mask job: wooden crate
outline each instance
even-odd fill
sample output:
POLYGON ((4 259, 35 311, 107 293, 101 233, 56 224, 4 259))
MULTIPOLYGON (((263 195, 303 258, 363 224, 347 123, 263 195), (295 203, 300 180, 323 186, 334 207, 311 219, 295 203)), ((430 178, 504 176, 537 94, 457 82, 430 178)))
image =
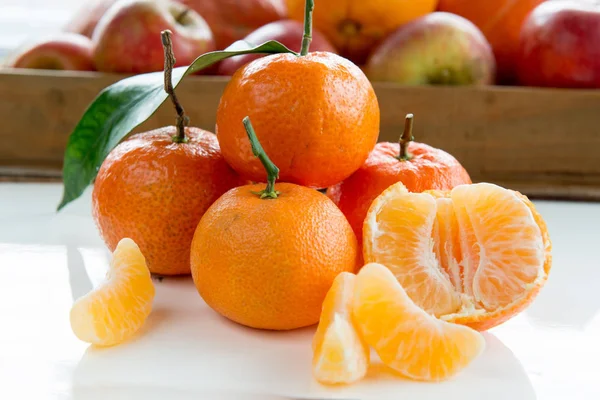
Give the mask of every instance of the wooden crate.
MULTIPOLYGON (((444 149, 455 155, 469 171, 474 181, 488 181, 520 190, 535 197, 583 199, 600 199, 600 90, 561 90, 505 87, 404 87, 391 84, 374 84, 381 110, 381 141, 395 141, 401 132, 405 113, 415 113, 415 139, 444 149)), ((0 77, 0 171, 4 175, 59 176, 65 144, 71 131, 88 105, 102 88, 124 77, 95 73, 2 71, 0 77)), ((214 130, 216 108, 227 79, 218 77, 188 77, 177 91, 193 125, 214 130)), ((170 104, 166 104, 139 129, 143 130, 174 123, 174 116, 170 104)))

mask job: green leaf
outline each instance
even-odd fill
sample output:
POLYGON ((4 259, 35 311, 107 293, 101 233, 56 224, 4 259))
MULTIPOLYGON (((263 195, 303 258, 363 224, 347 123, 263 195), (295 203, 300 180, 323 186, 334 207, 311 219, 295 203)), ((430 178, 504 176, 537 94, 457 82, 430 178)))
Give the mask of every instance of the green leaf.
MULTIPOLYGON (((134 129, 150 117, 167 98, 167 94, 163 90, 164 79, 163 72, 138 75, 124 79, 104 89, 90 105, 71 134, 65 151, 63 171, 64 192, 58 210, 80 196, 88 185, 93 181, 102 163, 111 150, 134 129)), ((185 76, 203 69, 217 62, 233 56, 254 53, 274 54, 279 53, 295 53, 277 41, 270 41, 252 48, 247 42, 239 41, 225 50, 207 53, 198 57, 190 66, 173 69, 172 80, 175 88, 185 76)))

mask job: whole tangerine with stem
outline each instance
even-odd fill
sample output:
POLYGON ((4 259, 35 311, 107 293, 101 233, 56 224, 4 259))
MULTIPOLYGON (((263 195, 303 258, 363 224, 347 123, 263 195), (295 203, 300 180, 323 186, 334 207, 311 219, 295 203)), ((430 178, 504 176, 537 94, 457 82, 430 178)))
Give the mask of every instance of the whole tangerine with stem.
POLYGON ((362 236, 363 223, 372 202, 386 189, 393 184, 401 181, 410 192, 422 192, 428 190, 448 190, 458 185, 471 183, 470 176, 464 168, 453 156, 446 152, 423 143, 414 142, 412 134, 413 120, 413 114, 408 114, 405 120, 404 131, 398 143, 382 142, 377 144, 363 165, 349 178, 338 184, 328 188, 327 195, 337 204, 348 219, 360 243, 362 236))
POLYGON ((92 197, 92 211, 101 236, 112 252, 121 239, 127 237, 133 239, 139 246, 146 259, 149 270, 153 273, 164 275, 190 274, 189 250, 195 229, 202 215, 217 198, 231 188, 246 183, 226 163, 220 151, 218 141, 213 133, 196 128, 185 126, 187 118, 175 95, 171 82, 171 72, 174 62, 170 44, 170 37, 168 31, 162 33, 165 41, 165 90, 169 93, 177 111, 177 127, 171 126, 133 135, 113 149, 102 164, 95 181, 92 197))
POLYGON ((257 184, 238 187, 227 192, 208 209, 198 224, 191 246, 191 265, 192 277, 200 295, 210 307, 222 315, 240 324, 255 328, 275 330, 289 330, 318 323, 323 301, 336 276, 342 272, 354 272, 357 266, 358 253, 357 240, 346 218, 331 200, 317 190, 290 183, 275 183, 279 170, 266 154, 254 132, 249 118, 244 118, 244 124, 253 150, 267 172, 267 185, 257 184))
POLYGON ((350 61, 332 53, 324 52, 308 53, 311 37, 313 0, 306 0, 305 28, 300 55, 290 54, 278 54, 264 57, 254 61, 241 68, 233 75, 222 96, 216 116, 216 132, 225 159, 241 176, 254 181, 264 181, 265 177, 260 162, 254 157, 244 129, 239 123, 247 114, 252 119, 260 141, 275 164, 280 167, 280 180, 310 187, 323 188, 342 181, 358 169, 377 142, 379 131, 379 107, 375 93, 365 74, 350 61))

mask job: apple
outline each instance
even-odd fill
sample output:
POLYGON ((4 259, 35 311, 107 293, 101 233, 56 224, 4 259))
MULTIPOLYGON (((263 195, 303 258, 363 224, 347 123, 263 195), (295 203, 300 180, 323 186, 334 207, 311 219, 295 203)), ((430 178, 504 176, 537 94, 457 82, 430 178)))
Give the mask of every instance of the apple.
POLYGON ((101 18, 93 34, 95 64, 99 71, 125 73, 142 73, 164 70, 164 56, 159 32, 168 29, 172 32, 173 49, 176 59, 176 66, 188 65, 198 56, 214 49, 214 42, 211 30, 201 16, 181 3, 168 0, 119 0, 101 18))
POLYGON ((16 68, 46 69, 53 70, 67 70, 92 71, 95 69, 92 57, 93 47, 92 41, 85 36, 73 33, 61 33, 42 40, 35 41, 27 44, 21 48, 8 59, 6 66, 16 68))
POLYGON ((214 35, 217 49, 224 49, 236 41, 242 39, 254 30, 268 23, 282 19, 286 17, 287 12, 284 0, 179 0, 200 14, 206 21, 210 27, 214 35))
MULTIPOLYGON (((300 51, 304 28, 303 23, 292 20, 280 20, 265 25, 252 32, 242 40, 252 45, 258 45, 270 40, 276 40, 292 50, 296 51, 300 51)), ((230 58, 220 62, 217 72, 220 75, 231 75, 242 66, 256 59, 265 56, 261 54, 247 54, 230 58)), ((322 33, 313 29, 310 51, 319 51, 336 52, 334 47, 322 33)))
POLYGON ((519 51, 518 70, 518 76, 521 84, 531 86, 585 88, 600 88, 600 4, 572 1, 552 1, 540 5, 533 10, 526 20, 521 31, 519 51))
POLYGON ((434 12, 401 26, 381 43, 373 52, 367 62, 365 69, 367 76, 374 81, 387 81, 410 85, 427 84, 452 84, 456 85, 477 84, 492 84, 495 78, 495 60, 491 47, 480 30, 472 23, 466 19, 454 14, 443 12, 434 12))
POLYGON ((91 38, 96 25, 104 14, 117 0, 92 0, 90 1, 84 1, 81 7, 66 24, 64 30, 68 32, 78 33, 91 38))

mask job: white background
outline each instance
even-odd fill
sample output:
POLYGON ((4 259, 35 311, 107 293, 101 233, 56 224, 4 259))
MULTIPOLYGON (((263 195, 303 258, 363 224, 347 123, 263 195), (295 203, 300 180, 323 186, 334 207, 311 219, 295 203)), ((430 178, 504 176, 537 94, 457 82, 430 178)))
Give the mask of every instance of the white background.
POLYGON ((0 55, 15 47, 29 39, 39 37, 50 33, 59 31, 69 19, 86 0, 0 0, 0 55))

